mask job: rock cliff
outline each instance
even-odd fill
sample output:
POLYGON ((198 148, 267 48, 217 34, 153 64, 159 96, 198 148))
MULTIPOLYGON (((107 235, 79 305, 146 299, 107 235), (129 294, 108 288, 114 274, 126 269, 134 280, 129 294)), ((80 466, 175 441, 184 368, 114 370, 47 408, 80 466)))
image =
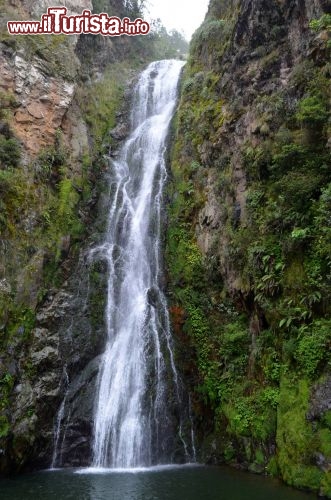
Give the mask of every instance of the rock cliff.
MULTIPOLYGON (((126 105, 130 100, 127 89, 138 68, 151 56, 150 47, 140 38, 129 37, 113 40, 90 36, 9 36, 6 30, 6 21, 39 18, 53 2, 18 1, 1 2, 0 67, 0 194, 0 395, 0 472, 14 472, 24 468, 47 467, 55 460, 57 465, 85 465, 89 463, 97 357, 103 347, 104 337, 103 317, 105 294, 105 265, 99 256, 93 257, 90 251, 101 238, 104 229, 108 187, 107 174, 108 170, 107 153, 126 134, 126 105), (61 434, 53 435, 60 418, 61 434), (54 454, 54 441, 57 437, 58 448, 54 454)), ((84 8, 107 11, 120 16, 131 14, 132 3, 119 0, 96 2, 74 0, 63 2, 71 14, 81 13, 84 8)))
POLYGON ((192 391, 202 459, 239 465, 254 471, 279 475, 291 485, 310 488, 330 496, 330 343, 330 130, 329 126, 330 78, 330 3, 326 1, 211 0, 206 20, 193 36, 190 54, 182 84, 181 100, 174 128, 174 136, 167 245, 169 292, 174 329, 183 347, 179 355, 192 391))
MULTIPOLYGON (((170 309, 177 342, 177 360, 189 387, 201 461, 225 463, 279 476, 293 486, 307 488, 331 497, 330 356, 331 328, 330 207, 330 2, 326 0, 211 0, 207 17, 194 36, 182 83, 180 104, 173 128, 166 250, 170 309)), ((42 36, 10 37, 5 28, 6 20, 38 18, 47 8, 49 1, 14 0, 1 3, 0 59, 0 424, 0 473, 54 465, 87 465, 90 459, 93 406, 98 359, 104 340, 105 262, 92 250, 102 237, 107 209, 107 155, 127 132, 125 104, 130 103, 128 84, 142 64, 153 55, 142 39, 122 38, 42 36)), ((93 8, 122 16, 137 4, 118 0, 98 0, 93 8)), ((72 13, 93 6, 88 0, 64 2, 72 13)))

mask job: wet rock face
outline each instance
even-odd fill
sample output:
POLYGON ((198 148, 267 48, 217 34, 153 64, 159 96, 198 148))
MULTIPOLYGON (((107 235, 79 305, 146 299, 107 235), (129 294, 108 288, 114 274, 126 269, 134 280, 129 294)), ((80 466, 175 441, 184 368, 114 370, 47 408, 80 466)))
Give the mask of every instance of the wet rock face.
POLYGON ((66 466, 89 465, 91 458, 91 445, 93 429, 94 403, 97 389, 96 380, 100 361, 98 357, 104 346, 105 336, 103 313, 103 298, 106 294, 103 266, 99 266, 99 281, 94 268, 92 282, 89 275, 91 269, 86 265, 86 261, 83 257, 78 264, 72 278, 59 290, 50 290, 45 300, 43 306, 39 306, 35 326, 30 335, 29 345, 22 352, 13 354, 17 361, 12 367, 13 377, 18 381, 13 390, 10 415, 12 439, 14 445, 13 464, 8 458, 11 452, 6 455, 7 462, 0 462, 0 468, 5 471, 12 468, 17 468, 20 461, 23 467, 28 461, 29 467, 36 468, 50 466, 54 457, 54 434, 62 402, 63 406, 56 456, 56 464, 66 466), (100 302, 100 308, 96 311, 94 305, 100 302))
POLYGON ((301 50, 302 46, 305 42, 300 35, 307 19, 317 18, 323 11, 323 4, 320 0, 306 1, 289 0, 285 1, 271 3, 267 0, 243 0, 241 3, 241 14, 236 28, 235 39, 236 43, 249 46, 253 49, 265 44, 268 44, 272 38, 280 40, 280 38, 288 36, 291 41, 293 51, 301 50), (273 33, 270 32, 270 28, 276 28, 273 33))
MULTIPOLYGON (((19 377, 19 382, 14 388, 11 407, 12 437, 15 452, 11 455, 13 462, 24 464, 27 459, 31 457, 39 446, 42 451, 40 464, 46 465, 49 452, 49 442, 52 431, 45 422, 52 421, 54 402, 59 396, 61 377, 61 362, 59 354, 59 337, 45 328, 36 328, 31 333, 32 340, 30 349, 21 356, 14 370, 19 377)), ((4 469, 11 469, 12 463, 1 464, 4 469)))
MULTIPOLYGON (((286 218, 293 205, 285 191, 291 180, 291 168, 306 186, 305 173, 288 157, 283 171, 279 166, 277 154, 300 146, 306 151, 321 149, 327 156, 330 134, 325 120, 315 135, 310 132, 317 125, 301 117, 299 111, 309 97, 318 95, 327 110, 329 69, 326 51, 328 33, 315 31, 310 23, 329 11, 328 2, 316 0, 211 0, 207 18, 193 38, 190 57, 184 74, 172 165, 174 180, 172 188, 173 202, 169 207, 168 256, 171 310, 175 332, 179 340, 195 348, 196 367, 190 370, 204 381, 207 409, 200 403, 196 388, 200 380, 191 384, 197 427, 197 442, 202 435, 200 449, 203 460, 238 464, 257 472, 268 470, 269 459, 274 456, 284 480, 293 485, 318 489, 308 477, 313 465, 316 476, 329 470, 329 419, 331 387, 326 352, 322 355, 313 377, 307 377, 306 364, 297 357, 299 338, 293 324, 287 330, 285 341, 283 325, 291 323, 291 304, 306 293, 308 253, 311 247, 307 244, 286 246, 299 219, 307 217, 312 205, 296 205, 294 219, 286 218), (289 369, 289 386, 282 382, 282 370, 269 378, 266 368, 268 356, 289 369), (256 406, 259 391, 277 383, 275 403, 256 406), (267 286, 260 295, 265 280, 270 280, 269 269, 283 266, 274 291, 267 286), (239 335, 242 327, 243 342, 229 354, 227 343, 232 331, 239 335), (201 266, 186 265, 194 253, 186 242, 198 243, 201 266), (263 437, 255 424, 260 418, 272 424, 263 437), (245 417, 250 414, 252 425, 244 428, 245 417), (256 459, 255 453, 261 444, 261 460, 256 459), (216 369, 214 375, 207 370, 208 363, 216 369), (242 326, 237 320, 238 314, 244 319, 242 326), (235 363, 243 355, 241 368, 235 363), (286 349, 293 345, 292 356, 286 349), (264 265, 269 258, 272 265, 264 265)), ((295 326, 329 331, 329 304, 325 306, 307 308, 309 319, 299 319, 295 326)), ((328 297, 329 285, 325 276, 321 277, 323 296, 328 297)), ((330 181, 329 172, 318 187, 323 191, 330 181)), ((322 169, 323 159, 315 163, 317 176, 322 169)), ((319 203, 320 192, 315 192, 312 204, 319 203)), ((293 201, 301 200, 299 192, 294 188, 293 201)))
POLYGON ((24 304, 26 307, 30 307, 34 310, 37 305, 39 292, 42 280, 42 273, 44 262, 44 256, 45 252, 39 249, 31 259, 28 266, 25 267, 19 275, 17 279, 17 293, 16 291, 18 303, 24 304))
MULTIPOLYGON (((327 414, 331 412, 331 377, 329 374, 324 381, 313 386, 310 397, 310 402, 308 411, 306 417, 309 422, 316 426, 320 421, 324 419, 327 414)), ((314 457, 317 466, 323 471, 327 473, 331 470, 331 459, 329 454, 325 453, 317 452, 314 457)))
MULTIPOLYGON (((0 409, 0 474, 50 466, 53 458, 54 431, 62 401, 68 395, 61 420, 65 435, 60 435, 64 450, 59 450, 58 464, 71 465, 87 465, 91 458, 91 438, 93 430, 93 404, 96 393, 96 361, 91 370, 88 365, 102 352, 105 340, 104 313, 107 286, 105 264, 101 260, 90 258, 88 248, 99 241, 105 228, 108 198, 107 180, 103 176, 107 169, 106 157, 97 159, 98 165, 83 165, 83 159, 94 156, 96 146, 89 134, 89 128, 82 115, 81 102, 75 98, 75 91, 83 86, 82 65, 75 54, 77 39, 73 37, 32 37, 22 40, 16 37, 0 44, 0 90, 12 104, 6 120, 0 120, 0 133, 12 137, 20 142, 22 157, 16 171, 24 172, 24 184, 28 184, 34 206, 27 195, 24 210, 15 215, 15 237, 0 241, 0 382, 0 397, 5 400, 0 409), (82 228, 78 235, 73 235, 66 223, 56 219, 63 177, 72 185, 70 196, 78 200, 71 214, 82 228), (48 152, 52 156, 57 147, 66 152, 61 167, 66 169, 56 178, 38 178, 44 165, 41 153, 48 152), (82 199, 86 184, 91 192, 85 204, 82 199), (50 216, 46 225, 42 215, 50 216), (11 306, 6 309, 6 298, 11 306), (48 241, 47 230, 52 234, 48 241), (51 216, 48 208, 52 203, 51 216)), ((10 2, 12 10, 3 13, 13 19, 30 19, 45 11, 50 2, 14 1, 10 2)), ((70 13, 79 13, 85 8, 93 8, 90 1, 65 2, 70 13)), ((92 58, 95 50, 109 63, 110 44, 96 49, 92 42, 88 56, 92 58)), ((124 110, 120 114, 119 136, 113 145, 124 137, 128 121, 124 110)), ((89 76, 98 70, 98 78, 102 79, 102 67, 85 69, 89 76)), ((104 155, 105 144, 99 146, 104 155)), ((62 219, 70 218, 66 211, 62 219)))
POLYGON ((63 417, 58 421, 59 426, 56 430, 58 431, 58 438, 54 455, 54 465, 69 466, 87 466, 91 464, 92 454, 92 447, 93 424, 95 397, 97 390, 97 378, 100 362, 100 357, 96 357, 84 368, 80 374, 73 379, 65 390, 63 404, 63 417))
POLYGON ((331 376, 328 376, 325 381, 321 383, 314 386, 311 395, 310 402, 310 406, 307 415, 308 420, 317 420, 323 417, 325 413, 331 409, 331 376))
MULTIPOLYGON (((212 54, 213 50, 201 44, 196 55, 202 61, 204 70, 213 72, 222 76, 217 84, 219 99, 224 100, 224 124, 219 128, 213 142, 209 137, 197 148, 202 164, 208 168, 208 178, 204 188, 206 201, 199 213, 196 228, 196 236, 198 244, 203 254, 209 257, 218 250, 222 271, 231 292, 235 294, 241 286, 241 280, 236 271, 227 265, 228 243, 223 231, 226 218, 231 217, 233 227, 247 225, 247 187, 250 180, 247 174, 247 165, 244 165, 241 151, 247 142, 257 147, 261 140, 269 137, 273 129, 273 124, 266 111, 262 121, 256 101, 259 96, 272 96, 277 92, 282 92, 288 87, 291 76, 296 67, 307 58, 317 58, 324 53, 316 36, 312 34, 308 27, 309 21, 322 15, 326 10, 322 0, 306 1, 289 0, 280 2, 264 0, 244 0, 240 2, 233 0, 229 2, 211 2, 209 10, 222 17, 225 13, 221 8, 241 9, 235 23, 229 45, 222 58, 212 54), (231 179, 231 190, 219 185, 217 174, 223 160, 230 163, 231 179), (236 116, 236 106, 241 109, 240 116, 236 116), (224 213, 224 199, 228 208, 224 213), (225 119, 233 114, 233 120, 225 119)), ((295 93, 288 91, 286 97, 288 108, 294 108, 297 100, 295 93)))
MULTIPOLYGON (((62 36, 6 37, 0 39, 0 97, 6 108, 0 119, 0 139, 13 139, 21 153, 21 159, 13 171, 20 174, 13 195, 4 204, 8 213, 8 232, 0 242, 0 396, 5 402, 0 408, 0 473, 49 466, 52 460, 56 418, 66 393, 70 404, 64 407, 63 424, 67 430, 63 442, 63 461, 66 465, 87 464, 90 459, 96 368, 90 370, 89 363, 102 352, 105 340, 104 315, 106 291, 104 262, 89 260, 87 248, 100 239, 106 223, 108 190, 107 181, 103 176, 107 169, 106 157, 100 158, 106 150, 106 143, 96 144, 90 124, 85 121, 85 104, 80 96, 85 81, 103 80, 103 68, 110 63, 125 59, 131 42, 127 39, 114 41, 85 36, 62 36), (58 218, 60 198, 61 200, 76 206, 58 218), (69 228, 71 215, 77 223, 78 235, 69 228), (68 181, 69 198, 61 187, 63 180, 68 181), (54 164, 54 154, 59 156, 54 164)), ((48 0, 9 0, 0 14, 1 21, 38 19, 55 3, 48 0)), ((126 111, 121 110, 111 141, 113 149, 127 134, 126 111)), ((92 0, 69 0, 65 2, 69 14, 79 14, 85 9, 92 9, 92 0)), ((121 15, 125 13, 124 0, 110 0, 110 7, 121 15)), ((1 200, 0 233, 3 228, 3 205, 1 200)), ((8 167, 2 160, 0 171, 8 167)), ((128 106, 131 92, 126 100, 128 106)))

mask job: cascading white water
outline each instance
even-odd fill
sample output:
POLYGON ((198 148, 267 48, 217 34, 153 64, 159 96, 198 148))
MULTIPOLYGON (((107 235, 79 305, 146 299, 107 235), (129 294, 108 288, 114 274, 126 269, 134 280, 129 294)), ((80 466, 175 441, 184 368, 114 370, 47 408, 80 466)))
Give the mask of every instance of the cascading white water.
POLYGON ((112 164, 111 197, 107 235, 103 245, 96 250, 106 258, 108 265, 108 293, 106 313, 107 343, 99 375, 99 390, 97 398, 94 431, 93 466, 98 467, 111 467, 122 468, 147 466, 169 460, 169 450, 176 439, 169 435, 179 428, 179 442, 187 449, 181 433, 181 425, 177 410, 177 423, 168 408, 171 403, 179 405, 180 399, 178 379, 174 361, 166 300, 160 285, 162 278, 161 253, 161 225, 162 193, 166 178, 166 170, 164 157, 166 137, 175 106, 178 80, 184 62, 168 60, 151 63, 142 74, 135 89, 131 122, 131 133, 117 158, 112 164))

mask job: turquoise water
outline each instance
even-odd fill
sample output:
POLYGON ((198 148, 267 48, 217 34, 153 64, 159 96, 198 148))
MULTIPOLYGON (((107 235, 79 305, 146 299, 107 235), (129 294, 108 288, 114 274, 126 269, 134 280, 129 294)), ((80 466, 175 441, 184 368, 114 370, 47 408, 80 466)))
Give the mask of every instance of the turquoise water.
POLYGON ((183 467, 164 467, 130 472, 105 470, 97 473, 90 470, 57 470, 34 473, 0 481, 0 496, 1 500, 117 500, 309 500, 316 499, 315 495, 291 489, 273 479, 237 471, 226 467, 185 466, 183 467))

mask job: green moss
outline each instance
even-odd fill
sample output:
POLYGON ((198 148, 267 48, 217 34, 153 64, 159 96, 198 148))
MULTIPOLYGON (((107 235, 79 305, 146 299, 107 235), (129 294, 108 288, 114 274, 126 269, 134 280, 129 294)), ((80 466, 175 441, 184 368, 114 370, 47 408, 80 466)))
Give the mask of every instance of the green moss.
POLYGON ((228 46, 229 39, 234 25, 233 19, 230 15, 225 19, 206 19, 199 29, 193 35, 191 43, 191 54, 194 54, 195 58, 195 62, 197 62, 196 56, 202 52, 209 51, 220 57, 228 46))
POLYGON ((319 430, 318 436, 320 443, 320 450, 323 455, 329 460, 331 459, 331 430, 329 429, 323 428, 319 430))
POLYGON ((8 139, 4 136, 0 134, 0 167, 3 168, 17 167, 20 160, 21 153, 19 145, 15 138, 8 138, 8 139))
POLYGON ((79 196, 77 192, 74 188, 73 181, 70 179, 66 178, 60 181, 59 188, 59 193, 58 218, 59 226, 62 234, 66 234, 68 232, 74 235, 80 231, 80 225, 78 221, 74 210, 79 200, 79 196))
POLYGON ((192 64, 188 63, 185 72, 186 77, 183 84, 183 98, 178 116, 178 125, 184 134, 186 140, 190 140, 195 148, 199 147, 205 138, 216 139, 216 133, 223 124, 226 118, 226 113, 224 107, 224 102, 218 95, 216 89, 219 81, 219 77, 214 71, 200 71, 194 74, 192 64))
POLYGON ((321 482, 321 495, 323 495, 327 497, 327 498, 331 498, 331 472, 327 472, 324 476, 321 482))
POLYGON ((168 252, 169 258, 174 257, 171 260, 171 270, 174 280, 179 283, 181 280, 185 280, 185 283, 189 283, 198 282, 200 278, 202 278, 201 272, 202 258, 201 254, 195 242, 189 239, 188 233, 182 227, 172 227, 169 231, 169 241, 168 252))
POLYGON ((298 465, 293 467, 292 465, 290 475, 291 479, 286 481, 291 485, 300 488, 307 488, 314 491, 319 491, 321 484, 322 479, 324 475, 318 468, 313 466, 298 465))
POLYGON ((35 325, 36 317, 36 313, 32 309, 12 303, 9 309, 9 316, 7 322, 7 331, 10 338, 14 338, 19 337, 21 342, 26 342, 30 339, 30 335, 35 325))
POLYGON ((4 416, 0 416, 0 439, 3 438, 7 437, 7 436, 9 433, 10 429, 10 425, 7 418, 4 416))
POLYGON ((78 62, 74 52, 74 46, 69 36, 63 35, 59 35, 55 36, 51 35, 40 35, 36 36, 30 35, 16 37, 16 42, 24 51, 25 58, 29 61, 32 62, 35 57, 42 59, 43 63, 43 71, 51 76, 62 77, 69 81, 74 81, 77 76, 78 62))
POLYGON ((298 487, 305 487, 317 491, 319 490, 323 476, 323 472, 316 466, 311 465, 314 461, 314 454, 319 447, 319 437, 314 430, 311 423, 307 422, 306 415, 308 408, 310 389, 309 382, 305 379, 298 380, 287 376, 283 376, 281 381, 280 392, 280 402, 278 412, 278 427, 277 431, 278 461, 279 467, 283 477, 288 484, 298 487))
POLYGON ((10 398, 13 388, 15 381, 14 377, 8 372, 3 374, 0 380, 0 439, 7 437, 10 431, 10 424, 8 420, 8 410, 10 403, 10 398))
POLYGON ((255 462, 259 465, 264 465, 265 460, 263 451, 261 449, 257 449, 255 453, 255 462))
MULTIPOLYGON (((124 86, 129 76, 129 68, 127 64, 123 63, 115 63, 108 67, 104 72, 101 79, 88 86, 80 87, 77 93, 77 99, 90 130, 93 138, 93 153, 96 154, 101 150, 107 134, 115 125, 116 121, 116 112, 120 109, 123 97, 124 86)), ((107 141, 111 141, 108 135, 107 141)))
POLYGON ((323 422, 330 430, 331 428, 331 410, 328 410, 328 411, 324 413, 323 418, 323 422))
MULTIPOLYGON (((280 66, 279 46, 273 43, 282 35, 278 27, 270 33, 270 42, 254 49, 254 54, 243 49, 238 55, 227 50, 237 12, 233 2, 211 1, 206 21, 195 34, 183 78, 180 103, 175 123, 174 144, 171 161, 172 176, 169 192, 170 200, 166 259, 168 267, 170 305, 181 313, 175 329, 193 349, 196 368, 189 367, 196 378, 191 388, 197 408, 198 433, 213 435, 219 449, 210 451, 213 458, 222 456, 226 461, 243 463, 252 470, 279 475, 289 484, 318 491, 322 484, 327 490, 328 478, 316 464, 316 457, 329 453, 329 426, 325 419, 308 422, 310 390, 330 370, 329 337, 330 294, 330 241, 331 192, 330 157, 327 148, 330 92, 328 63, 323 61, 323 50, 318 66, 311 57, 297 62, 289 75, 289 84, 283 87, 273 85, 280 66), (203 417, 199 413, 202 403, 209 408, 203 417), (242 126, 253 118, 254 130, 242 126), (200 422, 207 414, 210 418, 205 427, 200 422), (254 76, 256 88, 248 83, 254 76)), ((325 18, 318 28, 325 29, 325 18)))
POLYGON ((10 91, 0 91, 0 118, 1 122, 0 145, 0 169, 10 169, 18 166, 21 156, 21 148, 13 133, 9 124, 11 118, 14 110, 16 108, 17 104, 15 97, 10 91))
POLYGON ((236 452, 236 451, 232 444, 230 442, 224 449, 224 458, 227 463, 230 463, 234 458, 235 460, 236 452))
POLYGON ((266 468, 267 473, 273 476, 278 476, 279 474, 279 472, 277 458, 273 456, 269 461, 266 468))

